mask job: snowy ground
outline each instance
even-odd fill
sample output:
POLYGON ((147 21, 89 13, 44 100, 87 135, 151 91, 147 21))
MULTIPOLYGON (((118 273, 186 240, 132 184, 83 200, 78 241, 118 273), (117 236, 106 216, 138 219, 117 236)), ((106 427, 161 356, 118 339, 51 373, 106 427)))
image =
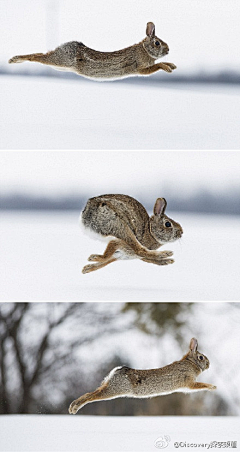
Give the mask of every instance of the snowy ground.
POLYGON ((0 274, 1 300, 42 301, 46 300, 83 301, 110 301, 114 300, 127 301, 169 301, 173 300, 240 301, 239 259, 240 235, 240 219, 236 217, 201 215, 191 215, 174 212, 168 214, 183 226, 184 232, 182 240, 162 247, 174 251, 175 264, 164 267, 160 267, 137 260, 116 262, 98 271, 83 275, 80 270, 87 264, 87 259, 90 254, 103 252, 105 243, 91 239, 83 234, 78 225, 78 212, 68 213, 14 213, 1 213, 0 233, 1 241, 0 274))
POLYGON ((64 80, 47 78, 2 76, 0 80, 1 98, 0 123, 1 141, 1 149, 227 149, 239 149, 240 145, 240 116, 239 87, 205 85, 167 85, 163 84, 153 85, 150 78, 143 79, 141 84, 128 84, 111 82, 103 83, 84 80, 64 80))
POLYGON ((197 450, 206 450, 211 447, 215 448, 224 447, 224 445, 214 445, 215 442, 237 442, 227 447, 240 449, 240 417, 133 417, 69 416, 51 416, 9 415, 0 417, 0 427, 1 433, 0 452, 79 452, 89 451, 93 452, 110 451, 156 451, 162 443, 168 451, 179 449, 197 450))

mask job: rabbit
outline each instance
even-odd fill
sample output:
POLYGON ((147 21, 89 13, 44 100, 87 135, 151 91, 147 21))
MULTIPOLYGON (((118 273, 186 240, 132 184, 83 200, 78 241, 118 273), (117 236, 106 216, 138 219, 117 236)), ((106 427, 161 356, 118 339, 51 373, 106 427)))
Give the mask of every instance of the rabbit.
POLYGON ((66 43, 45 54, 39 53, 15 56, 9 60, 9 64, 16 63, 21 63, 25 61, 32 61, 44 64, 49 65, 58 70, 66 70, 71 71, 88 78, 99 80, 112 79, 112 80, 137 75, 149 75, 161 69, 167 72, 171 72, 177 67, 172 63, 159 63, 155 64, 155 60, 168 54, 169 48, 167 44, 155 36, 155 26, 152 22, 148 22, 146 30, 146 37, 139 43, 118 51, 110 52, 103 52, 94 50, 89 48, 80 42, 74 41, 66 43))
POLYGON ((178 239, 182 236, 183 231, 180 225, 165 215, 165 211, 167 204, 165 198, 157 198, 154 208, 153 214, 150 218, 142 204, 135 199, 127 195, 117 194, 111 194, 95 197, 89 199, 80 217, 80 225, 83 226, 84 232, 93 232, 97 234, 97 238, 107 239, 109 242, 103 255, 93 254, 87 260, 96 263, 87 265, 81 270, 84 274, 97 270, 113 262, 123 259, 133 259, 138 258, 146 262, 158 265, 166 265, 174 263, 174 259, 167 259, 174 254, 170 251, 155 251, 165 243, 174 241, 178 239))
POLYGON ((72 402, 69 407, 69 413, 74 414, 85 405, 92 402, 117 398, 121 397, 142 398, 149 398, 157 396, 170 394, 176 392, 182 392, 186 393, 204 390, 215 390, 216 386, 206 383, 196 382, 196 378, 200 373, 209 368, 210 363, 207 357, 201 353, 197 351, 198 345, 197 339, 192 338, 190 342, 188 353, 184 355, 182 359, 174 362, 164 367, 155 369, 139 370, 133 369, 126 366, 120 366, 111 370, 97 389, 91 393, 87 393, 72 402))

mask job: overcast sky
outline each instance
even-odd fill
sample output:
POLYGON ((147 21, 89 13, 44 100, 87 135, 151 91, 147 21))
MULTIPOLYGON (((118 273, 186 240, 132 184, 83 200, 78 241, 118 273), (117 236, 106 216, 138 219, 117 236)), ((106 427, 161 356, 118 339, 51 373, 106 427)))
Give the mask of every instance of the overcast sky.
POLYGON ((64 42, 75 40, 81 41, 90 47, 100 50, 116 50, 138 42, 145 37, 146 22, 150 21, 155 22, 157 35, 169 44, 170 50, 168 59, 178 65, 178 73, 194 70, 214 71, 219 69, 240 70, 240 55, 239 51, 240 29, 239 25, 240 9, 240 0, 180 0, 89 0, 85 2, 77 0, 36 0, 29 2, 29 0, 0 0, 0 39, 2 43, 1 50, 0 63, 5 65, 11 56, 21 53, 42 52, 55 47, 64 42))
POLYGON ((220 192, 224 192, 233 188, 240 190, 239 174, 240 162, 240 152, 234 151, 86 151, 0 151, 0 185, 2 193, 21 192, 32 194, 59 195, 71 192, 96 194, 115 192, 130 194, 145 193, 149 190, 155 190, 159 192, 165 187, 178 194, 185 193, 189 195, 195 190, 202 188, 220 192))

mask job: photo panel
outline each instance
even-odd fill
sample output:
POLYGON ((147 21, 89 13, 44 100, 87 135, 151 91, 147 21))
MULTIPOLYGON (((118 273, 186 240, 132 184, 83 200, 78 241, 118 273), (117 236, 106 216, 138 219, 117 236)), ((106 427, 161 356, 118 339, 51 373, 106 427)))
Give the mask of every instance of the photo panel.
POLYGON ((239 448, 239 374, 236 370, 239 366, 239 337, 240 303, 198 302, 157 303, 91 302, 48 303, 38 302, 22 303, 6 302, 0 304, 0 313, 4 326, 2 337, 1 374, 3 376, 1 390, 1 419, 3 427, 1 435, 1 450, 11 451, 16 449, 20 452, 27 450, 69 450, 69 436, 73 443, 73 450, 117 450, 154 450, 166 447, 170 450, 181 447, 213 448, 218 447, 239 448), (81 447, 77 444, 81 435, 81 447))
POLYGON ((240 269, 240 184, 239 179, 240 157, 240 69, 239 39, 240 4, 238 0, 186 1, 150 0, 91 0, 87 2, 56 0, 1 0, 0 5, 0 36, 3 44, 0 57, 1 108, 0 179, 0 452, 73 452, 130 451, 240 449, 240 376, 239 371, 240 269))
POLYGON ((239 25, 240 5, 238 0, 214 1, 203 0, 198 4, 189 0, 183 2, 163 0, 141 0, 137 2, 128 0, 102 1, 90 0, 85 4, 76 0, 37 0, 33 2, 12 0, 1 0, 0 5, 0 37, 4 45, 1 51, 1 74, 0 81, 2 89, 0 117, 1 129, 1 149, 57 149, 89 149, 114 150, 145 149, 238 150, 240 146, 239 66, 240 60, 238 44, 240 37, 239 25))
POLYGON ((2 249, 0 258, 1 300, 32 301, 198 301, 236 301, 240 300, 239 261, 240 230, 239 215, 239 175, 240 155, 238 151, 171 151, 71 151, 31 151, 0 152, 1 172, 1 225, 2 249))

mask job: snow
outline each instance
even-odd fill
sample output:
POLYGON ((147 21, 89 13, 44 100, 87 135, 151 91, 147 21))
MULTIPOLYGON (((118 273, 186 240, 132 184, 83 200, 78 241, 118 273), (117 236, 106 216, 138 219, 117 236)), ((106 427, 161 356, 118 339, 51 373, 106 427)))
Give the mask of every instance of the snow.
POLYGON ((240 153, 236 151, 176 151, 158 151, 154 150, 140 151, 100 151, 96 150, 80 151, 29 151, 11 151, 0 151, 0 189, 2 195, 18 194, 24 196, 35 196, 50 199, 60 200, 64 197, 73 197, 84 198, 84 203, 90 197, 106 193, 122 193, 130 195, 138 199, 146 208, 147 202, 152 208, 157 197, 165 197, 169 203, 170 209, 169 194, 177 200, 178 198, 191 197, 197 194, 207 201, 206 197, 211 193, 221 199, 225 196, 239 199, 240 189, 239 169, 240 165, 240 153))
POLYGON ((105 243, 84 236, 78 226, 79 212, 65 213, 28 212, 2 213, 0 226, 1 242, 0 272, 1 300, 10 301, 43 301, 47 300, 78 301, 184 301, 240 301, 239 260, 240 232, 240 219, 236 217, 203 215, 193 215, 174 212, 167 214, 182 225, 184 232, 182 240, 163 246, 162 250, 173 250, 175 263, 165 267, 160 267, 137 260, 116 262, 98 271, 83 275, 81 271, 91 253, 103 253, 105 243))
POLYGON ((140 84, 133 84, 114 82, 97 82, 84 80, 80 77, 76 80, 67 80, 46 78, 1 76, 0 80, 1 98, 0 125, 1 137, 1 149, 129 149, 240 149, 239 120, 240 116, 239 87, 233 87, 186 85, 167 85, 160 81, 157 85, 152 85, 151 78, 142 78, 140 84))
POLYGON ((69 451, 76 452, 95 451, 99 452, 104 451, 156 451, 155 441, 167 440, 166 450, 172 451, 178 448, 192 450, 206 450, 208 446, 202 447, 196 447, 196 444, 208 444, 212 442, 237 441, 236 449, 239 450, 240 432, 240 417, 234 417, 164 417, 124 417, 80 416, 30 415, 9 415, 0 417, 1 440, 0 445, 0 452, 65 452, 69 451), (187 444, 195 446, 187 446, 187 444))

